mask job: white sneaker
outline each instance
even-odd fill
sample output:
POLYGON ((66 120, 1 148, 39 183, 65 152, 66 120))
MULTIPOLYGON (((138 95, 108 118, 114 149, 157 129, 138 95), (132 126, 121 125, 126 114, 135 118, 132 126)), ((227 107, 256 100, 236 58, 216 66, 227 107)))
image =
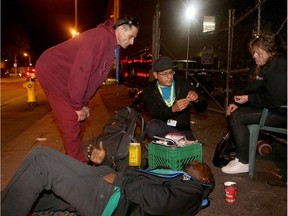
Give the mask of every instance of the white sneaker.
POLYGON ((235 159, 231 161, 225 166, 221 168, 222 172, 229 174, 233 174, 244 173, 249 172, 249 164, 244 164, 240 162, 238 158, 235 158, 235 159))

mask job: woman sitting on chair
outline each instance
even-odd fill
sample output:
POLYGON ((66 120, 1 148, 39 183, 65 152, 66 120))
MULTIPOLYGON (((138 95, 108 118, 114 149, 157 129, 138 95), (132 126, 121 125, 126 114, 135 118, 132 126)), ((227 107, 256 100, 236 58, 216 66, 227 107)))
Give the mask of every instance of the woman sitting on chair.
POLYGON ((256 65, 251 82, 245 89, 242 94, 236 95, 234 97, 234 102, 227 107, 227 115, 229 118, 231 128, 235 141, 237 157, 222 168, 222 172, 232 174, 244 173, 249 171, 249 131, 247 126, 251 124, 258 124, 260 120, 262 109, 265 108, 269 109, 269 113, 265 124, 270 126, 279 127, 286 127, 287 122, 286 118, 287 114, 286 109, 282 110, 279 106, 287 104, 287 58, 286 51, 279 37, 273 33, 265 33, 259 36, 258 36, 250 42, 250 50, 255 61, 256 65))

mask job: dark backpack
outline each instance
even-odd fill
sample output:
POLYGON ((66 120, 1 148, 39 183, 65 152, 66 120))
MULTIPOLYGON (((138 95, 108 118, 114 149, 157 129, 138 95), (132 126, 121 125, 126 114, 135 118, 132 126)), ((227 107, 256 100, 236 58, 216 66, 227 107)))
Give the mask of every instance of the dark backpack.
POLYGON ((126 107, 117 111, 116 111, 114 116, 110 118, 103 128, 102 134, 99 135, 96 140, 96 144, 97 146, 101 140, 106 151, 106 162, 117 171, 124 169, 128 167, 128 158, 129 144, 132 142, 137 142, 141 143, 143 141, 144 133, 144 120, 142 116, 136 111, 130 107, 126 107), (136 126, 140 124, 140 134, 136 139, 135 134, 136 126))
POLYGON ((235 145, 233 137, 231 131, 228 131, 225 135, 220 141, 217 145, 215 150, 213 159, 212 161, 214 166, 222 168, 222 167, 227 165, 230 161, 235 159, 236 155, 235 150, 235 145))

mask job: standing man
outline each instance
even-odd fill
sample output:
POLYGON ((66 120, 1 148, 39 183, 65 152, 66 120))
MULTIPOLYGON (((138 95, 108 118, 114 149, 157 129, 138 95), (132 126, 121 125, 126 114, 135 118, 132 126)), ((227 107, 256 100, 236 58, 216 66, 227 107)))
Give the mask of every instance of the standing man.
POLYGON ((143 92, 144 100, 146 106, 151 115, 152 119, 146 126, 146 132, 149 139, 152 140, 154 136, 164 137, 167 133, 174 132, 179 132, 184 135, 185 135, 188 140, 195 140, 192 132, 190 128, 190 105, 193 105, 198 112, 203 112, 207 107, 207 103, 204 98, 197 94, 193 86, 186 80, 179 77, 174 77, 173 64, 171 57, 163 56, 154 61, 153 66, 153 75, 156 78, 145 87, 143 92))
POLYGON ((125 49, 130 45, 133 45, 139 29, 139 22, 130 16, 121 16, 114 25, 110 19, 94 28, 82 33, 78 36, 70 39, 47 50, 41 55, 36 64, 36 71, 37 77, 48 99, 56 120, 56 122, 60 130, 67 155, 84 162, 86 162, 80 136, 81 129, 83 125, 83 121, 89 116, 89 109, 87 105, 89 101, 107 77, 113 62, 115 55, 115 49, 119 46, 125 49))

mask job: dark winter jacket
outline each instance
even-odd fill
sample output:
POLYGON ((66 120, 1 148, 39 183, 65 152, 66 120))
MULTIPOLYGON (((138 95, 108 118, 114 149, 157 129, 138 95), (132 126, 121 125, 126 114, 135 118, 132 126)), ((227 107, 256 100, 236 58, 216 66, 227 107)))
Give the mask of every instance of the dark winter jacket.
POLYGON ((112 184, 121 188, 121 197, 117 208, 113 215, 117 216, 121 215, 130 216, 139 216, 158 215, 167 216, 172 215, 191 216, 197 214, 201 208, 201 204, 204 197, 205 199, 213 189, 213 186, 204 185, 194 180, 188 179, 182 174, 176 177, 170 178, 165 178, 134 170, 128 169, 124 175, 118 175, 112 184))
POLYGON ((267 108, 276 112, 280 111, 279 107, 282 105, 287 105, 287 60, 286 55, 276 57, 270 62, 267 65, 266 64, 257 78, 249 82, 248 86, 243 90, 244 94, 248 94, 248 101, 253 107, 260 108, 267 108))
MULTIPOLYGON (((172 107, 168 107, 165 103, 156 85, 157 81, 158 80, 154 80, 145 87, 143 92, 144 100, 145 105, 151 115, 152 119, 159 119, 165 122, 170 119, 173 119, 177 121, 176 128, 180 130, 190 130, 190 107, 188 107, 182 111, 173 113, 172 111, 172 107)), ((174 76, 175 88, 175 97, 176 95, 175 101, 181 99, 186 98, 189 91, 195 91, 194 86, 185 79, 174 76)), ((199 99, 197 103, 191 103, 195 108, 197 112, 204 112, 207 108, 207 102, 202 96, 198 94, 199 95, 199 99)))

